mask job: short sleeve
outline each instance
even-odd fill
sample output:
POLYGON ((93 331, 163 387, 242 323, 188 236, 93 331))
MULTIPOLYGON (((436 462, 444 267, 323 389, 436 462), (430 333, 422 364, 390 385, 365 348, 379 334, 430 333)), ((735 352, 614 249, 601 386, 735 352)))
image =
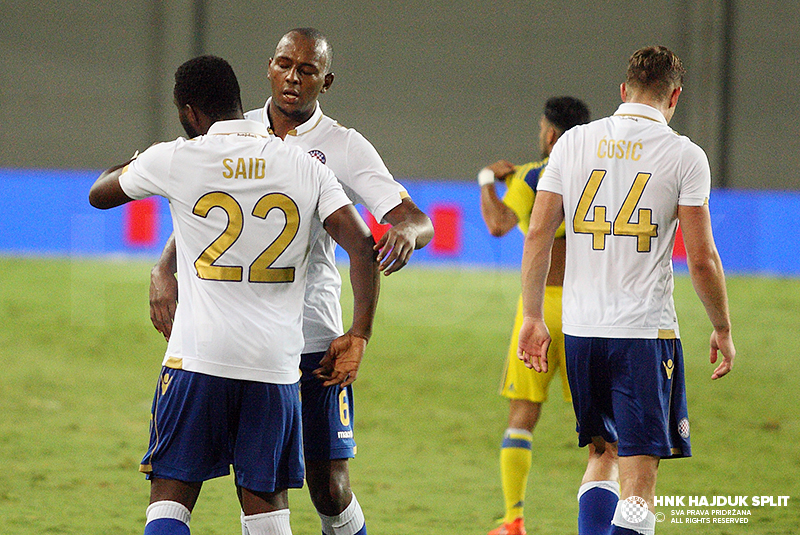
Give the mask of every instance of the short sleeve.
POLYGON ((350 190, 354 193, 355 200, 365 206, 373 215, 377 221, 382 221, 386 213, 400 204, 408 195, 404 187, 395 180, 384 163, 377 151, 368 140, 355 130, 349 130, 346 151, 346 160, 347 176, 338 176, 339 180, 350 190))
POLYGON ((705 152, 698 146, 693 143, 687 141, 689 147, 686 151, 681 177, 682 176, 678 200, 678 204, 684 206, 702 206, 708 203, 710 192, 711 179, 709 163, 705 152))
POLYGON ((124 168, 119 178, 120 186, 127 196, 133 199, 139 199, 154 195, 167 196, 169 179, 169 171, 174 148, 175 142, 157 144, 150 147, 124 168))
POLYGON ((333 172, 325 166, 313 159, 309 159, 313 166, 320 183, 319 196, 317 211, 320 221, 324 222, 330 215, 340 208, 351 203, 333 172))

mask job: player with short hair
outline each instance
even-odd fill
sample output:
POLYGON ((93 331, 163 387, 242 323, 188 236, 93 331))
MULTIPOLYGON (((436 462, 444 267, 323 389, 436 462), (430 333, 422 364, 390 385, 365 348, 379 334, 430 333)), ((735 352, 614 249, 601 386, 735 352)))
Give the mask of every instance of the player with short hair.
MULTIPOLYGON (((406 265, 414 249, 424 247, 434 236, 430 219, 418 209, 402 186, 394 180, 374 147, 357 131, 344 127, 323 113, 318 103, 319 95, 328 91, 335 78, 331 70, 332 50, 326 37, 314 28, 296 28, 286 33, 280 40, 267 68, 272 95, 263 107, 246 113, 246 117, 262 123, 286 144, 298 147, 323 163, 334 172, 350 198, 368 208, 378 221, 384 220, 393 225, 375 246, 382 271, 388 275, 406 265)), ((346 365, 354 379, 361 361, 342 362, 344 357, 331 358, 352 344, 363 345, 364 341, 342 334, 340 298, 341 280, 335 263, 334 244, 318 226, 313 233, 305 301, 303 330, 306 342, 301 359, 303 428, 306 476, 312 500, 320 516, 323 533, 327 535, 362 535, 367 532, 363 512, 350 487, 348 461, 356 452, 353 430, 353 393, 350 385, 343 390, 325 385, 310 372, 316 369, 328 369, 332 359, 340 366, 346 365)), ((177 295, 174 285, 174 245, 168 243, 161 260, 153 269, 151 289, 151 316, 157 329, 169 337, 171 315, 177 295)))
POLYGON ((562 220, 567 222, 567 251, 563 303, 563 321, 568 373, 579 435, 579 446, 589 446, 590 456, 579 493, 579 534, 653 534, 656 519, 652 512, 658 463, 663 458, 690 456, 689 423, 686 405, 683 356, 673 300, 672 252, 678 224, 682 227, 690 276, 714 328, 710 340, 710 362, 717 363, 719 351, 723 357, 711 376, 715 380, 730 372, 735 356, 723 269, 712 234, 708 204, 711 180, 707 157, 701 148, 667 126, 675 111, 685 71, 680 60, 668 48, 658 46, 639 49, 629 59, 626 81, 620 85, 622 103, 614 115, 568 131, 556 144, 539 185, 522 261, 524 316, 517 355, 529 366, 540 372, 548 371, 550 338, 543 316, 544 289, 553 237, 562 220), (612 493, 618 476, 621 500, 612 493))
MULTIPOLYGON (((571 401, 563 355, 563 337, 561 333, 561 298, 564 270, 565 246, 564 231, 562 226, 557 233, 547 284, 545 303, 547 323, 556 340, 551 353, 552 365, 547 373, 537 374, 530 371, 516 356, 517 345, 522 319, 522 298, 520 297, 503 375, 500 394, 509 399, 509 416, 501 447, 500 461, 505 510, 502 526, 490 531, 489 535, 524 535, 524 501, 532 460, 532 433, 540 416, 542 403, 547 399, 549 384, 556 372, 560 367, 563 397, 567 402, 571 401)), ((535 196, 536 185, 556 141, 564 132, 577 125, 587 123, 591 117, 588 108, 580 99, 565 96, 549 98, 546 102, 539 123, 539 148, 542 160, 517 166, 503 159, 481 170, 477 178, 481 188, 481 214, 492 236, 504 236, 515 226, 527 234, 535 196), (502 200, 498 197, 494 180, 505 181, 507 190, 502 200)))
MULTIPOLYGON (((244 524, 251 535, 290 534, 287 488, 301 488, 303 481, 299 379, 300 354, 303 348, 302 317, 310 241, 317 225, 323 227, 349 253, 355 301, 353 323, 348 335, 365 343, 370 337, 378 293, 379 270, 372 236, 331 171, 298 150, 269 135, 263 124, 243 118, 238 82, 229 64, 219 57, 201 56, 181 65, 175 75, 174 99, 188 137, 154 145, 134 159, 104 172, 90 189, 90 204, 104 209, 156 194, 168 198, 173 219, 180 298, 154 399, 149 449, 140 468, 152 483, 145 535, 188 534, 190 517, 204 480, 226 475, 233 464, 244 524)), ((337 364, 324 372, 328 384, 346 386, 356 378, 337 364)), ((343 361, 360 361, 363 344, 356 344, 346 350, 343 361)))

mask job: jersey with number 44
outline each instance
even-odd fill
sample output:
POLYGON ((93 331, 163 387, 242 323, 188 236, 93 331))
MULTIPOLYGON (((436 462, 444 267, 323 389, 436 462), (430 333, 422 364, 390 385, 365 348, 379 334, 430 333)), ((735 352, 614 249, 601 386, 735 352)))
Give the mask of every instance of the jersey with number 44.
POLYGON ((217 121, 204 136, 153 145, 132 162, 120 177, 120 184, 127 195, 136 199, 156 194, 169 199, 177 250, 179 301, 163 365, 216 376, 281 384, 298 382, 300 354, 303 348, 302 323, 305 283, 313 219, 323 220, 350 201, 331 171, 302 152, 269 135, 263 124, 248 120, 217 121))
POLYGON ((556 143, 538 187, 539 191, 548 191, 562 195, 567 233, 567 254, 563 301, 563 333, 575 336, 623 338, 679 338, 679 333, 673 300, 673 273, 671 257, 678 223, 676 207, 707 205, 710 188, 710 171, 706 155, 700 147, 670 129, 663 115, 656 109, 643 104, 623 103, 613 116, 570 129, 556 143))

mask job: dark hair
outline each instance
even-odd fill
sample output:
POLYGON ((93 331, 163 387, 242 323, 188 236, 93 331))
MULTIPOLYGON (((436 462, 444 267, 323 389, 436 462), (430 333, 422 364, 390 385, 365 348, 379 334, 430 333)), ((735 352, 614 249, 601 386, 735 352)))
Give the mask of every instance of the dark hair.
POLYGON ((175 73, 174 97, 176 105, 181 106, 188 104, 204 113, 214 120, 220 120, 242 109, 240 90, 237 78, 231 66, 222 58, 207 55, 194 58, 182 64, 175 73))
POLYGON ((326 36, 322 32, 315 28, 311 27, 302 27, 300 28, 295 28, 286 33, 285 35, 293 34, 297 34, 319 43, 323 44, 326 50, 326 56, 327 60, 325 70, 325 74, 330 73, 333 59, 333 49, 326 36))
POLYGON ((577 125, 588 123, 590 119, 590 113, 588 108, 585 103, 578 99, 572 97, 565 96, 561 97, 553 97, 547 100, 544 109, 544 116, 551 124, 562 132, 562 133, 577 125))
POLYGON ((628 64, 626 84, 633 87, 651 92, 660 99, 668 98, 673 89, 682 86, 685 70, 680 59, 665 46, 651 46, 642 48, 634 52, 630 58, 628 64))

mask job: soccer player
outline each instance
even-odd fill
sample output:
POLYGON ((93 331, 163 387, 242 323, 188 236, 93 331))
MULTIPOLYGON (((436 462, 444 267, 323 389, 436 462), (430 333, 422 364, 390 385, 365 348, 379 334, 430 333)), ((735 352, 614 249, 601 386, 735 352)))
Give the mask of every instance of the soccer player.
MULTIPOLYGON (((531 372, 517 357, 517 347, 522 318, 522 297, 518 300, 517 315, 511 337, 500 394, 509 399, 508 427, 504 434, 500 455, 501 477, 505 507, 505 515, 501 526, 491 531, 488 535, 524 535, 524 500, 532 459, 532 432, 539 418, 542 404, 547 398, 549 384, 557 369, 561 369, 562 392, 566 402, 571 400, 564 361, 563 340, 561 333, 561 299, 564 271, 565 249, 564 229, 562 225, 557 232, 551 257, 551 264, 547 279, 545 303, 547 324, 556 341, 550 356, 552 365, 547 373, 539 374, 531 372)), ((541 160, 517 166, 503 159, 481 170, 477 176, 481 190, 481 214, 492 236, 500 237, 505 235, 515 226, 527 234, 535 196, 536 185, 556 141, 564 132, 577 125, 588 123, 590 116, 588 108, 581 100, 570 97, 554 97, 547 100, 539 124, 539 147, 541 160), (498 197, 494 180, 505 181, 507 190, 502 200, 498 197)))
POLYGON ((684 69, 680 60, 667 47, 640 48, 629 59, 626 81, 620 85, 622 103, 614 115, 570 130, 556 144, 539 185, 522 261, 524 317, 517 356, 540 373, 548 371, 550 336, 543 318, 543 304, 550 249, 556 229, 566 219, 567 251, 563 301, 563 326, 569 380, 581 446, 589 446, 589 458, 579 493, 579 534, 654 534, 653 500, 659 459, 690 456, 690 431, 686 403, 683 356, 672 295, 673 281, 671 258, 678 222, 683 232, 691 280, 713 326, 710 342, 710 362, 716 364, 720 351, 723 357, 710 378, 717 379, 730 372, 735 356, 724 275, 711 230, 708 200, 711 185, 709 164, 702 149, 667 126, 674 113, 681 92, 684 69), (612 490, 619 476, 620 497, 612 490))
MULTIPOLYGON (((175 232, 180 299, 153 404, 150 446, 140 468, 152 482, 145 535, 189 534, 189 519, 204 480, 227 475, 232 463, 245 524, 250 535, 290 534, 287 489, 303 486, 299 376, 300 354, 303 348, 302 319, 306 274, 315 219, 348 251, 351 263, 351 281, 356 302, 349 337, 366 342, 370 336, 378 292, 379 272, 373 238, 331 171, 301 152, 270 135, 262 123, 243 119, 238 81, 229 65, 219 57, 203 56, 184 63, 175 74, 174 100, 188 138, 154 145, 134 159, 104 172, 90 190, 90 204, 104 209, 156 194, 169 198, 175 232)), ((356 378, 348 363, 360 361, 363 344, 353 344, 326 374, 328 384, 346 386, 356 378)))
MULTIPOLYGON (((331 70, 332 50, 325 36, 311 27, 290 30, 281 38, 267 68, 272 95, 263 107, 246 113, 247 118, 259 121, 288 145, 295 146, 322 162, 334 172, 350 198, 365 205, 378 221, 384 220, 393 225, 374 247, 379 251, 380 268, 387 275, 406 265, 414 249, 424 247, 434 236, 430 219, 416 207, 402 186, 394 180, 375 149, 361 134, 324 115, 318 103, 319 95, 328 91, 335 78, 331 70)), ((354 457, 356 449, 353 433, 353 389, 326 386, 312 374, 312 370, 330 367, 330 357, 325 357, 326 351, 355 344, 363 345, 366 341, 343 334, 339 299, 341 282, 335 263, 333 242, 318 227, 314 233, 305 299, 303 330, 306 344, 301 359, 301 379, 304 449, 307 481, 312 501, 320 516, 323 533, 327 535, 362 535, 366 533, 364 514, 350 487, 348 459, 354 457)), ((151 296, 151 316, 157 329, 169 337, 172 311, 177 297, 174 275, 174 245, 170 242, 152 273, 151 296)), ((359 361, 350 365, 351 377, 355 379, 359 361)))

